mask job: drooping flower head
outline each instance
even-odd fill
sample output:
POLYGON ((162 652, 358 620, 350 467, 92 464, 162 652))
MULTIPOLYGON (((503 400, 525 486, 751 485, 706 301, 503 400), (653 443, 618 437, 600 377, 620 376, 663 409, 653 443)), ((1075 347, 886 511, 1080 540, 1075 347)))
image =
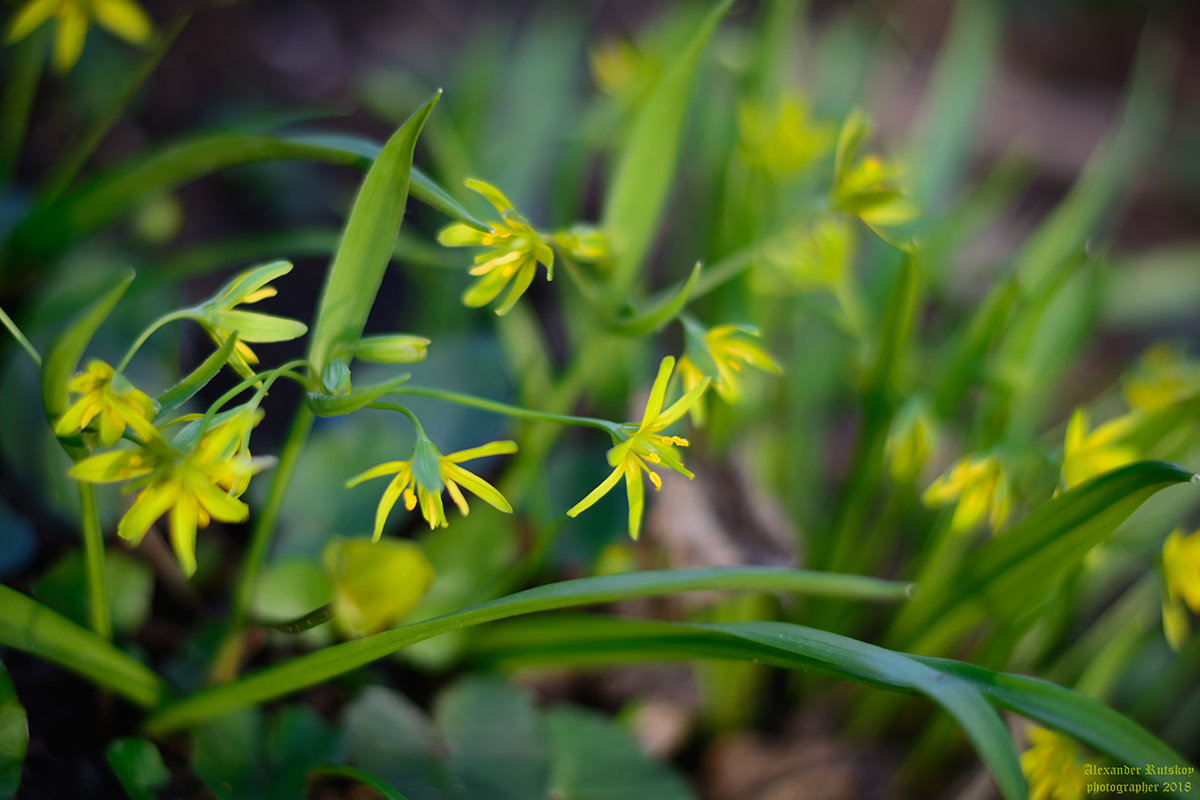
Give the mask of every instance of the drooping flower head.
POLYGON ((1189 634, 1189 623, 1185 606, 1195 614, 1200 614, 1200 529, 1187 536, 1178 528, 1167 537, 1162 552, 1162 564, 1165 587, 1163 602, 1163 619, 1165 636, 1172 648, 1178 650, 1189 634))
POLYGON ((117 36, 135 45, 145 45, 154 35, 153 25, 142 9, 132 0, 31 0, 22 7, 13 18, 8 31, 8 39, 10 43, 20 40, 54 16, 56 21, 53 61, 56 70, 60 73, 68 72, 78 60, 83 48, 88 28, 92 19, 117 36))
MULTIPOLYGON (((760 335, 753 327, 734 325, 719 325, 705 331, 694 322, 685 318, 686 354, 678 362, 679 375, 686 393, 697 387, 707 378, 711 379, 713 387, 722 400, 732 405, 741 399, 741 380, 739 375, 747 365, 772 374, 781 374, 781 370, 764 350, 753 341, 760 335)), ((690 407, 690 416, 694 425, 702 425, 705 417, 704 401, 700 399, 690 407)))
POLYGON ((511 309, 532 283, 538 263, 545 265, 548 281, 553 279, 553 251, 536 230, 514 210, 511 201, 495 187, 480 180, 468 179, 464 184, 487 199, 501 216, 501 221, 487 221, 493 232, 485 233, 460 223, 451 224, 438 234, 438 242, 447 247, 471 246, 490 248, 474 258, 476 266, 470 270, 470 275, 480 278, 465 291, 462 300, 469 307, 481 307, 491 302, 508 286, 508 291, 495 312, 503 316, 511 309))
POLYGON ((431 529, 448 526, 441 495, 443 487, 464 516, 470 512, 460 485, 494 507, 506 513, 511 513, 512 507, 497 489, 478 476, 460 466, 461 462, 494 455, 515 453, 517 444, 511 441, 495 441, 473 448, 444 455, 419 431, 411 460, 384 462, 346 481, 345 488, 351 488, 367 480, 388 475, 395 475, 384 492, 377 508, 373 536, 374 542, 379 540, 388 516, 397 501, 403 496, 406 509, 411 511, 418 506, 431 529))
POLYGON ((1020 757, 1021 768, 1029 784, 1030 800, 1077 800, 1084 796, 1086 785, 1083 766, 1078 747, 1072 740, 1060 734, 1031 724, 1026 729, 1026 735, 1031 745, 1020 757))
POLYGON ((632 539, 638 539, 644 507, 643 472, 647 475, 656 490, 662 489, 661 477, 646 464, 668 467, 691 479, 693 475, 682 463, 677 447, 690 444, 685 438, 661 433, 691 408, 700 398, 712 379, 706 377, 666 409, 662 410, 675 359, 668 355, 660 364, 641 422, 623 424, 613 434, 614 446, 607 453, 607 460, 613 471, 601 484, 567 512, 568 516, 575 517, 614 487, 621 478, 625 478, 629 508, 629 532, 632 539))
POLYGON ((137 449, 113 451, 92 456, 77 463, 69 472, 72 477, 86 482, 107 483, 135 480, 125 491, 138 492, 133 503, 119 522, 117 535, 136 544, 162 515, 169 514, 170 539, 183 572, 190 577, 196 570, 195 541, 197 529, 207 527, 211 520, 233 523, 245 521, 249 508, 238 498, 245 490, 252 475, 273 463, 271 458, 251 458, 246 448, 247 433, 262 417, 262 411, 250 409, 231 412, 208 428, 185 429, 171 444, 156 436, 137 449))
POLYGON ((108 364, 99 360, 91 360, 84 371, 74 376, 68 384, 68 390, 80 396, 55 422, 54 431, 57 436, 64 437, 85 429, 94 421, 98 423, 98 435, 102 444, 110 446, 119 440, 127 428, 144 440, 157 437, 158 433, 151 421, 158 409, 155 401, 135 387, 108 364))
POLYGON ((957 503, 951 522, 952 531, 962 532, 970 529, 987 517, 993 531, 999 528, 1007 518, 1010 510, 1008 485, 1001 462, 993 456, 973 455, 960 460, 928 487, 922 496, 922 502, 928 506, 942 506, 957 503))
POLYGON ((1138 414, 1132 412, 1108 421, 1089 433, 1088 414, 1080 407, 1072 415, 1066 428, 1062 469, 1062 482, 1068 490, 1092 478, 1138 459, 1138 450, 1122 441, 1139 420, 1138 414))

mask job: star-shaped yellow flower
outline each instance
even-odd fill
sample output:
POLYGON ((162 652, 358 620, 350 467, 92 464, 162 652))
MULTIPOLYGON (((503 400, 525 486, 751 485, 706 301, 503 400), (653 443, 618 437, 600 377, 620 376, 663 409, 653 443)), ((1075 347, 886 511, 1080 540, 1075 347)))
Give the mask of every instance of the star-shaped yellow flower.
POLYGON ((73 68, 81 53, 91 19, 121 38, 133 44, 140 45, 147 43, 154 34, 153 25, 142 9, 133 0, 31 0, 12 18, 7 39, 11 43, 22 39, 53 16, 56 20, 53 62, 57 72, 64 73, 73 68))
POLYGON ((1063 486, 1068 490, 1094 477, 1136 460, 1139 453, 1132 446, 1121 444, 1121 440, 1126 436, 1139 419, 1135 411, 1108 421, 1089 433, 1088 413, 1081 407, 1073 413, 1066 428, 1062 469, 1063 486))
POLYGON ((86 482, 109 483, 140 478, 128 488, 139 493, 118 524, 118 535, 136 544, 162 515, 169 513, 170 538, 183 572, 190 577, 196 570, 195 543, 197 529, 207 527, 212 519, 232 523, 245 521, 249 507, 237 498, 245 490, 250 476, 271 463, 273 459, 251 458, 245 450, 246 432, 262 418, 261 411, 254 410, 244 413, 234 413, 202 434, 195 428, 199 441, 189 441, 185 431, 172 445, 156 436, 137 449, 114 451, 92 456, 77 463, 69 472, 72 477, 86 482))
MULTIPOLYGON (((693 322, 689 321, 685 323, 687 335, 687 353, 679 360, 678 369, 685 391, 689 391, 698 386, 707 377, 713 379, 713 387, 722 400, 732 405, 737 403, 741 397, 739 374, 746 365, 777 375, 782 372, 767 353, 752 340, 760 335, 753 327, 734 325, 718 325, 704 332, 693 322)), ((690 414, 693 424, 702 425, 704 420, 704 403, 701 399, 691 407, 690 414)))
POLYGON ((1167 537, 1162 552, 1162 563, 1166 589, 1163 601, 1163 613, 1164 631, 1170 646, 1178 651, 1189 634, 1189 625, 1185 605, 1196 614, 1200 614, 1200 529, 1187 536, 1178 528, 1167 537))
POLYGON ((428 438, 419 432, 412 459, 405 461, 384 462, 350 479, 345 485, 347 489, 371 479, 388 475, 395 476, 384 491, 377 509, 372 540, 378 541, 388 516, 398 499, 403 496, 406 509, 412 511, 418 504, 431 529, 449 526, 440 494, 444 487, 464 517, 470 512, 460 485, 502 512, 511 513, 512 507, 499 491, 481 478, 460 466, 461 462, 488 456, 517 452, 517 443, 510 441, 497 441, 443 456, 428 438))
POLYGON ((625 477, 629 507, 629 532, 632 539, 638 539, 644 506, 643 472, 648 475, 655 489, 661 489, 661 478, 646 463, 667 466, 691 479, 694 475, 683 466, 676 446, 688 446, 688 441, 682 437, 664 435, 660 432, 676 421, 698 401, 710 382, 711 378, 705 377, 666 410, 662 410, 667 388, 676 360, 668 355, 661 363, 640 424, 626 423, 613 433, 614 446, 607 453, 607 461, 615 469, 601 484, 567 512, 568 516, 575 517, 614 487, 621 478, 625 477))
POLYGON ((98 421, 100 442, 107 446, 113 445, 124 433, 127 427, 145 441, 158 435, 151 421, 157 410, 155 401, 132 385, 108 364, 99 360, 91 360, 84 371, 74 376, 68 385, 69 392, 81 395, 55 422, 54 431, 57 436, 64 437, 87 428, 93 421, 98 421))
POLYGON ((949 470, 933 482, 922 495, 922 502, 928 506, 942 506, 957 502, 951 522, 952 530, 960 532, 968 530, 987 517, 993 531, 999 528, 1007 518, 1010 508, 1008 485, 1000 462, 993 456, 976 456, 961 459, 949 470))
POLYGON ((1031 725, 1026 728, 1026 735, 1032 746, 1020 756, 1021 767, 1029 784, 1030 800, 1076 800, 1084 796, 1086 785, 1078 748, 1072 740, 1055 732, 1036 726, 1031 725))
POLYGON ((480 180, 468 179, 464 185, 485 197, 501 215, 502 221, 488 221, 493 233, 484 233, 460 223, 451 224, 438 234, 438 241, 444 246, 452 247, 467 246, 492 248, 474 258, 476 265, 469 272, 480 278, 464 292, 462 300, 469 307, 482 307, 496 298, 511 281, 511 286, 495 313, 506 315, 532 283, 538 262, 546 267, 548 281, 553 279, 553 251, 536 230, 514 210, 511 201, 495 187, 480 180))

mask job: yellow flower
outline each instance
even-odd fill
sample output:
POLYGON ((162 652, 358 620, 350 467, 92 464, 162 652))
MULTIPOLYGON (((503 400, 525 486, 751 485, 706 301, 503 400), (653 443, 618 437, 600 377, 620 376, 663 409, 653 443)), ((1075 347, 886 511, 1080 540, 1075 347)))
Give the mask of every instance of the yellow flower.
POLYGON ((1195 614, 1200 614, 1200 529, 1185 537, 1181 529, 1177 529, 1166 538, 1162 553, 1162 562, 1166 593, 1163 602, 1163 613, 1164 631, 1170 646, 1178 651, 1189 634, 1189 625, 1185 605, 1195 614))
POLYGON ((1133 447, 1119 443, 1139 419, 1135 413, 1130 413, 1106 422, 1090 433, 1087 412, 1080 407, 1073 414, 1068 423, 1065 435, 1062 474, 1063 485, 1068 490, 1094 477, 1136 460, 1139 454, 1133 447))
POLYGON ((1031 725, 1026 728, 1026 735, 1031 745, 1020 757, 1021 768, 1029 784, 1030 800, 1077 800, 1085 795, 1086 784, 1078 748, 1070 738, 1040 727, 1031 725))
POLYGON ((459 484, 499 510, 511 514, 512 507, 499 491, 478 476, 459 466, 461 462, 488 456, 517 452, 517 443, 510 441, 494 441, 478 447, 443 455, 436 448, 424 435, 419 433, 412 460, 385 462, 350 479, 345 485, 347 489, 371 479, 388 475, 395 476, 386 488, 377 508, 372 541, 379 541, 387 518, 398 499, 403 496, 406 509, 410 511, 419 504, 423 515, 432 529, 448 525, 441 497, 443 486, 462 514, 467 516, 469 509, 459 484))
POLYGON ((601 484, 567 512, 568 516, 575 517, 614 487, 621 478, 625 477, 629 507, 629 532, 632 539, 638 539, 644 505, 643 471, 647 474, 656 490, 661 489, 661 479, 646 463, 667 466, 691 479, 694 475, 684 467, 675 446, 688 446, 688 441, 682 437, 662 435, 660 432, 677 420, 698 401, 711 381, 707 376, 663 412, 662 408, 675 360, 668 355, 661 363, 640 424, 626 423, 613 432, 614 446, 607 453, 607 461, 615 469, 601 484))
MULTIPOLYGON (((734 325, 718 325, 705 332, 694 322, 685 320, 687 354, 678 361, 679 375, 686 393, 699 386, 706 378, 712 379, 714 388, 723 401, 732 405, 737 403, 741 396, 738 375, 746 364, 773 374, 780 374, 781 370, 764 350, 750 339, 761 335, 754 328, 734 325)), ((693 424, 703 425, 705 413, 703 400, 699 400, 689 409, 693 424)))
POLYGON ((739 106, 737 118, 740 137, 739 155, 748 163, 759 167, 769 174, 781 177, 789 177, 801 172, 828 151, 833 144, 834 132, 830 125, 810 120, 807 101, 796 93, 784 93, 771 108, 760 102, 749 102, 739 106))
POLYGON ((73 67, 81 54, 91 18, 114 34, 131 43, 141 45, 149 41, 154 32, 152 24, 141 8, 131 0, 31 0, 15 15, 9 28, 8 39, 10 43, 20 40, 39 27, 53 15, 56 19, 56 26, 53 56, 53 63, 58 72, 65 73, 73 67))
POLYGON ((465 291, 461 301, 469 307, 482 307, 495 299, 507 285, 512 284, 495 313, 505 315, 533 282, 538 262, 546 267, 548 281, 553 279, 553 251, 523 217, 516 213, 507 197, 493 186, 483 181, 468 179, 464 185, 486 198, 501 215, 503 221, 488 221, 493 233, 484 233, 457 222, 445 228, 438 235, 438 242, 447 247, 471 246, 492 248, 474 257, 475 265, 469 273, 480 278, 465 291))
POLYGON ((893 418, 886 444, 886 454, 891 478, 898 483, 907 483, 915 480, 927 460, 936 436, 935 422, 924 405, 914 398, 905 404, 893 418))
POLYGON ((93 359, 84 371, 74 376, 68 385, 69 391, 81 395, 59 418, 54 426, 55 436, 64 437, 86 428, 96 419, 99 423, 99 437, 102 444, 109 446, 115 443, 128 427, 145 441, 158 435, 151 421, 157 410, 157 404, 149 396, 137 389, 105 362, 93 359))
POLYGON ((247 270, 236 276, 210 299, 189 312, 206 330, 219 347, 235 332, 239 335, 229 362, 239 374, 248 379, 255 374, 252 366, 259 362, 257 355, 246 343, 289 341, 305 334, 308 327, 298 321, 273 315, 242 310, 235 307, 242 305, 252 304, 276 295, 278 291, 267 283, 291 271, 292 264, 285 261, 276 261, 247 270))
POLYGON ((325 546, 322 556, 323 565, 334 585, 334 623, 343 634, 354 637, 370 635, 385 629, 412 608, 423 595, 433 579, 435 571, 418 544, 409 541, 389 539, 375 543, 360 539, 349 539, 336 537, 325 546))
POLYGON ((1124 399, 1132 409, 1148 414, 1162 409, 1181 399, 1200 391, 1200 371, 1195 364, 1188 362, 1178 350, 1166 344, 1160 343, 1151 347, 1142 355, 1134 369, 1125 375, 1122 382, 1124 399))
POLYGON ((858 150, 869 129, 869 124, 865 116, 855 111, 846 120, 839 135, 832 191, 830 197, 832 207, 838 211, 856 216, 870 226, 889 226, 902 224, 910 221, 919 215, 919 209, 906 195, 902 185, 903 171, 897 164, 886 162, 874 155, 856 158, 858 150))
POLYGON ((602 230, 587 225, 577 224, 553 233, 554 245, 563 253, 578 262, 603 265, 612 260, 612 247, 608 236, 602 230))
POLYGON ((793 290, 801 292, 827 291, 841 298, 847 290, 855 251, 853 230, 846 219, 830 215, 821 217, 809 225, 789 233, 777 243, 767 247, 764 252, 764 264, 768 269, 753 272, 759 291, 772 292, 793 290))
POLYGON ((958 501, 951 522, 951 530, 962 532, 972 528, 986 516, 993 531, 999 528, 1007 518, 1010 508, 1008 485, 1000 462, 993 456, 971 456, 960 460, 948 471, 933 482, 922 495, 922 502, 928 506, 942 506, 958 501))
POLYGON ((119 522, 117 535, 136 544, 162 515, 169 512, 170 538, 183 572, 190 577, 196 570, 195 541, 197 529, 207 527, 212 519, 233 523, 245 521, 249 508, 237 498, 245 489, 251 475, 272 463, 273 459, 251 458, 244 448, 248 430, 262 418, 261 410, 232 412, 205 432, 199 427, 184 430, 171 446, 157 436, 138 449, 115 451, 92 456, 77 463, 70 471, 72 478, 93 483, 109 483, 139 478, 129 489, 138 491, 137 497, 119 522))

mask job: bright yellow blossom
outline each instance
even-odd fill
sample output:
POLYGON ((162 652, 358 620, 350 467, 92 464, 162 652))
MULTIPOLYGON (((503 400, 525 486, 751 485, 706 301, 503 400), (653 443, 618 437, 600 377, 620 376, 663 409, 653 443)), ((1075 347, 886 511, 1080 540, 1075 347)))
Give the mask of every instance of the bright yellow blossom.
POLYGON ((1178 528, 1167 537, 1162 552, 1162 564, 1166 591, 1163 601, 1163 613, 1164 631, 1170 646, 1178 651, 1189 634, 1189 625, 1185 606, 1195 614, 1200 614, 1200 529, 1187 536, 1178 528))
POLYGON ((9 27, 8 42, 15 42, 25 37, 52 17, 57 18, 52 62, 58 72, 65 73, 73 67, 81 54, 89 25, 92 18, 103 27, 128 42, 138 45, 146 44, 155 33, 152 24, 142 9, 133 0, 30 0, 14 17, 9 27))
POLYGON ((857 158, 858 150, 870 127, 866 117, 859 112, 853 112, 843 125, 838 140, 832 191, 830 197, 832 207, 838 211, 856 216, 871 227, 899 225, 910 221, 919 215, 919 208, 907 197, 903 184, 903 171, 898 164, 887 162, 872 154, 857 158))
POLYGON ((1030 800, 1077 800, 1085 795, 1086 784, 1079 751, 1074 741, 1060 734, 1031 724, 1026 729, 1026 736, 1032 745, 1020 757, 1021 768, 1029 784, 1030 800))
POLYGON ((960 532, 968 530, 987 517, 993 531, 999 528, 1007 518, 1010 510, 1008 485, 1001 463, 993 456, 976 456, 962 458, 948 471, 933 482, 922 495, 922 502, 928 506, 941 506, 958 502, 951 521, 951 529, 960 532))
POLYGON ((108 364, 99 360, 92 360, 84 371, 74 376, 68 385, 69 391, 81 395, 59 418, 54 426, 54 433, 60 437, 69 436, 88 427, 94 420, 99 422, 99 437, 102 444, 109 446, 115 443, 128 428, 145 440, 158 435, 151 421, 157 410, 155 401, 132 385, 108 364))
POLYGON ((485 197, 501 215, 502 220, 487 222, 494 232, 485 233, 460 223, 451 224, 438 233, 438 242, 447 247, 471 246, 492 248, 474 257, 475 265, 469 274, 480 278, 465 291, 461 301, 469 307, 481 307, 491 302, 511 283, 510 289, 495 312, 499 315, 507 314, 532 283, 538 262, 546 267, 548 281, 553 279, 553 251, 536 230, 514 210, 511 201, 495 187, 481 180, 467 179, 466 186, 485 197))
POLYGON ((186 431, 171 445, 156 436, 139 449, 114 451, 92 456, 77 463, 69 472, 72 477, 86 482, 107 483, 138 479, 129 489, 138 491, 137 497, 119 522, 117 535, 136 544, 141 541, 150 526, 164 514, 169 513, 170 538, 183 572, 190 577, 196 570, 195 541, 197 529, 206 527, 212 519, 231 523, 244 521, 248 515, 248 506, 237 498, 245 490, 250 476, 274 460, 251 458, 245 450, 246 434, 262 417, 261 411, 254 410, 246 413, 234 413, 201 434, 199 427, 192 430, 199 441, 191 441, 186 431))
POLYGON ((448 525, 441 496, 443 486, 464 516, 470 511, 459 485, 466 488, 492 506, 506 513, 511 513, 511 506, 499 491, 478 476, 459 466, 461 462, 488 456, 517 452, 516 442, 498 441, 443 456, 424 435, 419 435, 412 459, 380 464, 350 479, 344 486, 350 488, 368 480, 387 475, 395 476, 386 488, 377 508, 372 541, 380 539, 387 518, 398 499, 403 495, 405 508, 410 511, 419 504, 422 514, 432 529, 448 525))
MULTIPOLYGON (((767 353, 751 340, 760 335, 754 328, 734 325, 718 325, 705 332, 689 321, 687 325, 687 353, 678 362, 679 375, 685 391, 690 391, 701 384, 706 378, 712 379, 712 385, 722 400, 732 405, 737 403, 741 395, 738 375, 746 364, 776 375, 782 372, 767 353)), ((689 409, 693 424, 702 425, 705 417, 704 400, 699 400, 689 409)))
POLYGON ((1123 395, 1130 408, 1148 414, 1162 409, 1181 399, 1200 392, 1200 369, 1193 363, 1188 362, 1177 349, 1166 344, 1160 343, 1152 346, 1143 354, 1134 368, 1122 378, 1123 395))
POLYGON ((629 532, 632 539, 638 539, 644 506, 643 471, 647 474, 656 490, 661 489, 661 479, 647 464, 667 466, 691 479, 694 475, 684 467, 676 446, 688 446, 688 441, 682 437, 662 435, 660 432, 676 421, 698 401, 711 381, 706 377, 663 412, 662 408, 675 360, 668 355, 661 363, 641 421, 637 426, 632 423, 623 424, 613 435, 614 445, 607 453, 607 462, 615 469, 601 484, 567 512, 568 516, 575 517, 614 487, 621 478, 625 477, 629 507, 629 532))
POLYGON ((1104 423, 1089 434, 1088 413, 1080 407, 1072 415, 1068 423, 1065 436, 1062 475, 1064 487, 1069 490, 1091 478, 1132 462, 1139 458, 1135 448, 1120 443, 1138 421, 1138 416, 1132 412, 1104 423))

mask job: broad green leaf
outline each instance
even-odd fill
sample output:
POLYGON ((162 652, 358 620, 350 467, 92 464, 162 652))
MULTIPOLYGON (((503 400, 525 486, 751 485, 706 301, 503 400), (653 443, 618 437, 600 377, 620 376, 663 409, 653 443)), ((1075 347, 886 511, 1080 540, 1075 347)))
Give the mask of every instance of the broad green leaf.
POLYGON ((642 336, 655 332, 673 320, 685 306, 700 276, 701 266, 699 262, 694 266, 688 279, 677 289, 669 290, 658 300, 652 303, 650 307, 629 317, 616 320, 611 327, 614 333, 627 336, 642 336))
POLYGON ((549 766, 548 740, 530 692, 496 677, 469 677, 457 682, 440 694, 435 705, 434 718, 450 750, 449 764, 471 800, 521 800, 545 797, 549 766))
POLYGON ((261 800, 265 787, 266 775, 256 775, 258 763, 261 758, 264 722, 262 709, 244 708, 204 722, 192 732, 192 765, 196 775, 202 780, 219 800, 261 800))
POLYGON ((425 122, 441 95, 440 91, 397 130, 384 146, 365 178, 349 214, 341 242, 329 270, 312 331, 309 358, 318 377, 331 360, 349 354, 359 338, 391 255, 406 206, 413 152, 417 138, 425 122))
POLYGON ((332 600, 333 588, 329 578, 316 561, 308 557, 296 556, 273 562, 266 567, 258 581, 251 608, 254 618, 267 624, 296 620, 332 600))
MULTIPOLYGON (((41 369, 41 388, 42 402, 47 418, 52 424, 68 407, 69 394, 68 385, 88 344, 98 328, 111 312, 135 276, 130 272, 90 306, 65 330, 51 343, 45 355, 41 369)), ((79 438, 77 434, 71 438, 62 440, 69 453, 79 455, 86 453, 79 438)))
POLYGON ((129 737, 115 740, 109 744, 105 752, 107 762, 131 800, 155 800, 158 796, 157 790, 165 787, 170 782, 170 774, 166 768, 160 752, 154 743, 146 739, 138 737, 129 737))
POLYGON ((80 626, 47 607, 8 587, 0 586, 0 645, 13 647, 58 664, 143 706, 155 706, 165 694, 166 688, 162 679, 146 666, 95 633, 80 626))
POLYGON ((157 398, 159 409, 155 419, 162 419, 164 415, 180 407, 193 397, 211 381, 228 361, 238 341, 238 336, 236 332, 225 339, 223 345, 207 357, 199 366, 157 398))
MULTIPOLYGON (((111 612, 113 631, 120 635, 133 633, 144 623, 149 613, 154 575, 149 564, 129 556, 117 549, 112 549, 106 555, 103 566, 111 612)), ((79 588, 86 585, 85 566, 82 553, 76 550, 70 552, 41 574, 33 584, 33 592, 37 598, 79 624, 86 625, 90 617, 88 598, 79 588)))
POLYGON ((551 769, 549 791, 542 795, 567 800, 608 800, 615 797, 628 798, 653 798, 657 800, 691 800, 694 796, 683 779, 669 767, 651 760, 641 752, 630 734, 599 713, 581 708, 555 707, 544 714, 551 750, 551 769))
POLYGON ((343 394, 331 394, 311 391, 307 393, 308 407, 319 416, 335 416, 347 414, 366 406, 408 381, 411 376, 406 372, 390 380, 343 394))
POLYGON ((895 623, 890 640, 900 647, 926 653, 940 651, 969 628, 987 617, 999 625, 1011 620, 1017 612, 1042 599, 1034 587, 1054 588, 1062 576, 1075 567, 1092 548, 1106 539, 1145 500, 1166 487, 1195 480, 1193 474, 1166 462, 1142 461, 1103 474, 1044 503, 1013 528, 997 536, 932 585, 922 586, 895 623))
POLYGON ((27 715, 16 694, 15 689, 4 667, 0 663, 0 798, 10 798, 14 796, 20 784, 23 766, 29 739, 27 715))
POLYGON ((386 656, 412 644, 449 631, 522 614, 694 590, 741 590, 795 592, 808 595, 891 602, 908 597, 910 585, 857 576, 831 574, 798 570, 745 567, 718 567, 632 573, 579 579, 541 586, 445 615, 342 644, 255 672, 229 684, 205 689, 166 706, 147 721, 147 729, 156 735, 184 727, 249 704, 258 703, 316 684, 386 656))
POLYGON ((706 16, 696 30, 687 46, 650 92, 637 112, 627 139, 618 157, 604 206, 602 226, 614 239, 615 258, 611 290, 619 297, 632 284, 652 243, 669 191, 676 163, 693 78, 702 53, 721 19, 733 1, 722 0, 706 16))

